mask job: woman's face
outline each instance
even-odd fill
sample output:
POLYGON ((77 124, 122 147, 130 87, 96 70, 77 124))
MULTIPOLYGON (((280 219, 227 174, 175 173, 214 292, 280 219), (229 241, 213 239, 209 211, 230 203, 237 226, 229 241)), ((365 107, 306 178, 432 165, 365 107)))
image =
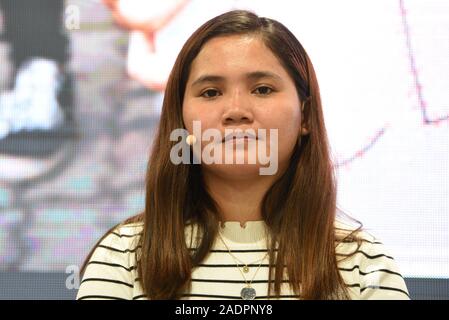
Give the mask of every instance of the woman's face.
MULTIPOLYGON (((230 129, 253 129, 257 135, 258 129, 266 129, 267 137, 257 136, 256 143, 265 143, 267 156, 274 152, 278 155, 269 159, 276 160, 279 168, 286 168, 301 130, 301 104, 293 81, 276 57, 256 36, 240 35, 233 35, 213 38, 206 43, 192 63, 185 91, 183 103, 183 121, 190 134, 194 134, 193 121, 200 121, 202 133, 208 129, 217 129, 223 138, 230 129), (277 129, 277 141, 270 139, 270 129, 277 129)), ((203 148, 210 143, 222 148, 222 164, 202 164, 202 168, 225 177, 244 178, 260 174, 259 168, 269 166, 261 164, 257 156, 255 164, 248 164, 248 153, 257 151, 242 139, 225 143, 221 141, 201 141, 201 137, 195 136, 203 148), (232 164, 225 163, 225 152, 228 152, 234 148, 232 164), (237 155, 245 158, 244 164, 235 164, 237 155)))

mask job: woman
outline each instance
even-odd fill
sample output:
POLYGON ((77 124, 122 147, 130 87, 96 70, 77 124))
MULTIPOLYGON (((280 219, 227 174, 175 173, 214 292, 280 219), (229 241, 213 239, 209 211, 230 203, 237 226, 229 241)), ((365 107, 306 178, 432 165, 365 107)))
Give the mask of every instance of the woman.
POLYGON ((182 298, 233 299, 409 299, 408 291, 392 257, 387 254, 382 244, 342 215, 337 216, 336 187, 323 118, 318 84, 312 64, 302 46, 290 31, 277 21, 259 17, 249 11, 232 11, 214 18, 202 25, 188 40, 180 52, 167 83, 160 124, 147 171, 145 211, 113 228, 102 238, 88 257, 82 270, 83 278, 77 299, 178 299, 182 298), (259 160, 242 164, 198 161, 204 154, 193 151, 189 163, 174 163, 172 150, 177 145, 170 137, 174 129, 185 128, 190 135, 181 143, 204 149, 209 143, 195 132, 195 121, 199 121, 202 130, 217 130, 222 134, 230 129, 255 130, 270 130, 270 138, 258 134, 212 142, 215 152, 232 150, 232 161, 241 156, 247 161, 255 149, 249 142, 257 141, 257 148, 264 145, 269 154, 275 154, 276 169, 270 174, 260 174, 263 163, 259 160))

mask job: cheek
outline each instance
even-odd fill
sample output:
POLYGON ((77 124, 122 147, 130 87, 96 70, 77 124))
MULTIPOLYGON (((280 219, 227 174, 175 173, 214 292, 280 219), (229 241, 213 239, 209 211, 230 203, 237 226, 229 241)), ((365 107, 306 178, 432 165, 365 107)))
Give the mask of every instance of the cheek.
POLYGON ((190 109, 183 106, 183 121, 186 129, 190 132, 192 132, 193 128, 193 122, 194 118, 192 117, 193 115, 190 109))
POLYGON ((279 131, 279 143, 278 147, 279 157, 280 159, 284 159, 288 158, 293 151, 298 139, 299 133, 299 126, 297 127, 284 128, 280 130, 279 131))
POLYGON ((202 112, 204 109, 204 107, 200 105, 189 102, 191 101, 186 101, 183 105, 183 120, 187 130, 191 133, 193 133, 193 121, 200 121, 201 127, 201 131, 211 128, 217 127, 216 120, 216 115, 213 114, 213 112, 202 112))
POLYGON ((279 131, 279 137, 297 136, 299 132, 301 120, 301 116, 299 106, 298 106, 291 103, 287 104, 277 104, 275 108, 271 108, 262 114, 260 115, 264 118, 263 123, 263 127, 270 128, 277 128, 279 131))
POLYGON ((187 130, 190 132, 192 131, 192 127, 193 125, 192 121, 194 120, 193 115, 194 117, 194 111, 191 102, 185 99, 184 100, 182 106, 182 116, 184 124, 187 130))
POLYGON ((291 108, 289 111, 285 112, 283 118, 281 119, 282 123, 281 127, 280 128, 280 132, 285 140, 289 140, 293 139, 296 140, 300 132, 301 116, 298 107, 294 106, 296 107, 291 108))
POLYGON ((192 133, 193 129, 193 121, 201 121, 201 125, 203 125, 204 121, 203 117, 205 115, 198 111, 201 109, 192 101, 186 100, 183 105, 183 118, 184 124, 189 132, 192 133))
POLYGON ((297 105, 292 105, 291 103, 284 107, 280 107, 274 112, 267 115, 267 127, 272 128, 278 128, 278 148, 279 160, 288 158, 290 154, 293 150, 298 138, 300 131, 301 116, 299 108, 297 105))

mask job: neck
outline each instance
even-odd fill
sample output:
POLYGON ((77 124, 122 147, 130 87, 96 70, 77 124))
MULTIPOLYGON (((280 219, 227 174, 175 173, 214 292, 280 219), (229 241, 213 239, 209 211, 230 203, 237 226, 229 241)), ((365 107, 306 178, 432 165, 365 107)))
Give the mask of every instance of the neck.
POLYGON ((267 191, 274 182, 277 176, 263 176, 259 175, 251 179, 234 179, 216 175, 210 172, 204 172, 204 181, 207 189, 212 197, 217 203, 221 210, 220 216, 221 221, 239 221, 242 226, 248 221, 263 220, 261 209, 261 203, 264 196, 267 191))

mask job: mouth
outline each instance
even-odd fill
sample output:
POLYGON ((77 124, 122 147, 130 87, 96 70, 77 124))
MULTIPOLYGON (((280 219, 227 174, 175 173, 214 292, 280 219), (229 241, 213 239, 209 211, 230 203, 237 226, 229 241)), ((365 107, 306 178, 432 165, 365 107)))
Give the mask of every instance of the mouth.
POLYGON ((222 141, 224 143, 228 141, 237 141, 244 140, 242 141, 254 140, 258 140, 257 137, 250 133, 246 133, 236 132, 237 133, 232 133, 225 136, 222 141))

